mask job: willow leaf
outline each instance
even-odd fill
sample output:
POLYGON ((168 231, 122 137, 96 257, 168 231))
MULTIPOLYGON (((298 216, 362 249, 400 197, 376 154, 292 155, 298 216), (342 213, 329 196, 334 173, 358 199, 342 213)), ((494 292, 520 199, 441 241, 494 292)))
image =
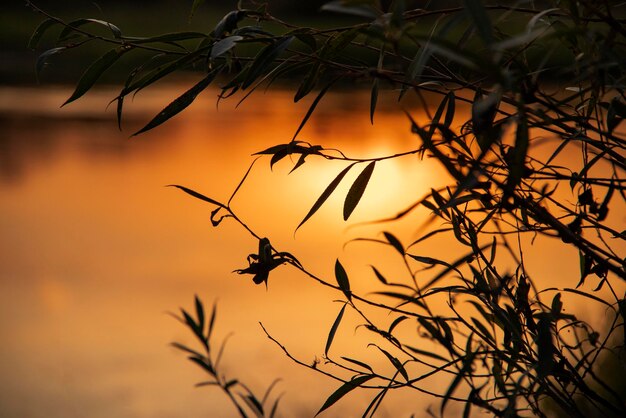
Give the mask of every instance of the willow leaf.
POLYGON ((339 312, 332 326, 328 336, 325 348, 325 355, 327 356, 333 340, 344 313, 346 305, 344 304, 340 311, 339 312))
POLYGON ((339 400, 348 393, 356 388, 360 387, 362 385, 366 382, 374 377, 373 375, 361 375, 356 377, 351 380, 346 382, 334 392, 330 395, 315 416, 319 415, 322 412, 327 409, 339 400))
POLYGON ((335 276, 338 284, 340 288, 348 299, 351 300, 351 294, 350 285, 349 281, 348 276, 344 268, 337 258, 335 265, 335 276))
POLYGON ((57 20, 50 18, 41 22, 32 34, 30 40, 29 38, 28 47, 30 49, 35 49, 38 45, 41 39, 47 30, 56 24, 60 24, 57 20))
POLYGON ((199 82, 176 99, 167 106, 146 125, 131 136, 134 136, 152 129, 160 125, 185 109, 196 99, 199 94, 209 86, 219 71, 219 69, 216 69, 208 74, 199 82))
POLYGON ((219 41, 214 44, 211 50, 210 57, 214 58, 222 55, 236 46, 237 42, 245 38, 241 36, 229 36, 219 41))
POLYGON ((343 216, 344 221, 348 219, 358 204, 366 188, 374 169, 376 161, 373 161, 361 172, 349 190, 344 203, 343 216))
POLYGON ((124 48, 116 48, 109 51, 96 60, 84 73, 81 77, 72 95, 61 105, 64 106, 83 96, 88 91, 89 91, 106 70, 110 68, 128 49, 124 48))
POLYGON ((351 169, 354 164, 351 164, 339 173, 335 179, 330 183, 317 200, 304 218, 297 227, 296 231, 314 214, 315 214, 336 188, 347 173, 351 169))
POLYGON ((92 23, 103 26, 110 30, 116 39, 122 39, 122 33, 120 29, 116 26, 111 23, 104 21, 96 19, 86 19, 82 18, 71 22, 65 27, 59 36, 59 41, 65 40, 71 36, 74 31, 84 25, 92 23))

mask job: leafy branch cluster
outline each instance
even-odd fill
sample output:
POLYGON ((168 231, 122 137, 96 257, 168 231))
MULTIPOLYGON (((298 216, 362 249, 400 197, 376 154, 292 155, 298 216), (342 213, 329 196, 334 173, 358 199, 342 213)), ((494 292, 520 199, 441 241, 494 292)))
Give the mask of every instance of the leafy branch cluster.
MULTIPOLYGON (((208 33, 180 32, 145 38, 129 37, 110 22, 88 19, 65 22, 29 4, 47 17, 35 31, 29 44, 35 48, 54 25, 62 28, 54 47, 39 55, 38 71, 55 55, 98 41, 112 48, 88 67, 66 104, 82 97, 121 57, 138 51, 152 56, 130 72, 115 101, 120 124, 126 98, 178 71, 193 70, 201 74, 199 81, 160 112, 135 134, 153 129, 184 110, 210 85, 219 85, 219 100, 240 94, 243 100, 260 87, 284 80, 301 80, 293 95, 296 102, 313 93, 314 99, 291 140, 258 152, 273 164, 295 156, 294 171, 313 158, 343 162, 345 166, 322 192, 296 229, 302 227, 324 204, 351 170, 361 170, 344 198, 343 217, 347 221, 357 207, 378 165, 389 159, 429 156, 439 161, 451 178, 449 186, 432 190, 381 223, 393 224, 423 207, 431 211, 418 239, 407 245, 390 232, 365 240, 396 249, 406 277, 391 280, 375 265, 371 272, 384 290, 365 295, 352 291, 348 272, 337 259, 334 279, 322 278, 288 252, 280 251, 243 221, 230 206, 182 186, 175 186, 214 207, 210 220, 217 227, 226 217, 236 221, 259 241, 258 253, 248 256, 248 267, 236 271, 266 285, 271 271, 285 264, 343 295, 343 305, 327 337, 323 364, 310 364, 292 356, 286 347, 267 334, 294 361, 342 382, 321 408, 320 413, 357 387, 376 393, 362 415, 372 417, 391 390, 415 390, 441 400, 441 415, 450 402, 460 403, 467 417, 474 407, 496 416, 546 415, 552 407, 581 418, 589 407, 605 415, 623 416, 626 412, 623 394, 606 382, 598 368, 600 356, 623 355, 624 341, 615 337, 623 331, 626 306, 623 290, 626 268, 623 251, 626 234, 609 214, 623 212, 625 199, 626 139, 620 125, 626 117, 625 73, 626 63, 626 22, 623 9, 605 1, 530 1, 514 3, 467 0, 447 9, 409 7, 406 1, 346 0, 328 2, 322 10, 350 15, 359 22, 342 27, 319 29, 296 26, 272 16, 267 5, 242 1, 208 33), (416 96, 429 122, 422 125, 407 111, 407 121, 420 146, 400 154, 358 158, 302 140, 300 133, 326 94, 338 85, 365 84, 370 90, 370 119, 373 124, 380 92, 395 91, 400 102, 408 94, 416 96), (523 257, 525 237, 556 240, 579 253, 580 275, 563 289, 544 287, 545 280, 534 281, 523 257), (371 333, 371 342, 395 370, 390 374, 378 372, 366 361, 348 356, 334 357, 328 354, 347 308, 356 313, 371 333), (610 319, 606 330, 595 330, 588 321, 562 309, 565 300, 596 304, 610 319), (444 235, 453 237, 463 253, 452 258, 416 253, 416 246, 444 235), (450 384, 440 392, 425 384, 434 376, 449 376, 450 384), (386 312, 394 319, 388 326, 375 319, 372 310, 386 312), (425 338, 435 343, 436 350, 420 348, 425 338), (575 151, 577 160, 565 156, 575 151)), ((192 356, 232 398, 228 381, 221 381, 207 357, 190 350, 192 356)), ((185 314, 185 321, 208 351, 200 309, 195 320, 185 314)))

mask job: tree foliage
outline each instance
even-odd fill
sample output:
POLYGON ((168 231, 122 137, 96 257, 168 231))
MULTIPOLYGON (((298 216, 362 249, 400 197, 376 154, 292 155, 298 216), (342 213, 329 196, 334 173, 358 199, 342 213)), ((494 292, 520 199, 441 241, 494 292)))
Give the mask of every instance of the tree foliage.
MULTIPOLYGON (((67 23, 29 4, 46 18, 34 32, 30 44, 34 49, 53 26, 61 29, 54 47, 41 53, 36 69, 43 70, 48 60, 73 48, 98 43, 109 46, 109 51, 88 66, 67 103, 80 99, 119 60, 138 52, 151 56, 131 71, 115 99, 118 119, 122 120, 125 99, 174 73, 192 70, 199 80, 135 134, 154 129, 187 108, 209 86, 219 86, 221 100, 236 96, 245 98, 259 88, 295 79, 294 102, 312 94, 314 98, 293 138, 257 153, 272 165, 293 156, 293 172, 314 158, 344 163, 344 168, 324 189, 296 229, 307 223, 336 191, 349 171, 359 172, 344 198, 343 220, 351 218, 380 163, 410 156, 435 158, 450 175, 450 184, 415 198, 408 208, 389 208, 395 215, 379 221, 383 239, 367 237, 370 243, 395 249, 406 277, 389 279, 374 262, 371 275, 383 288, 372 294, 357 294, 351 287, 350 272, 336 259, 334 278, 322 277, 288 252, 279 250, 245 223, 231 206, 179 185, 175 186, 212 207, 211 220, 216 227, 226 218, 239 224, 259 241, 258 253, 248 255, 248 266, 236 272, 253 276, 254 283, 269 283, 272 270, 288 264, 304 277, 335 290, 344 303, 327 337, 322 364, 311 365, 292 356, 287 348, 267 334, 292 360, 341 382, 318 411, 322 412, 354 390, 370 390, 373 400, 364 407, 363 416, 373 416, 391 390, 418 391, 439 399, 442 416, 451 402, 461 404, 466 417, 475 409, 497 416, 547 415, 553 409, 581 418, 591 411, 600 416, 626 416, 623 393, 606 381, 598 367, 603 356, 623 356, 626 303, 623 292, 626 269, 623 223, 626 135, 621 124, 626 115, 625 77, 626 59, 626 23, 623 7, 591 0, 500 2, 465 0, 444 8, 416 8, 408 1, 344 0, 325 3, 322 11, 350 16, 352 24, 320 29, 292 25, 271 15, 271 5, 242 0, 207 33, 178 32, 149 37, 128 37, 113 23, 86 18, 67 23), (419 146, 400 154, 361 158, 300 139, 300 132, 328 92, 340 85, 366 86, 370 92, 370 120, 374 124, 379 94, 397 94, 400 101, 410 94, 419 100, 429 122, 421 123, 407 112, 407 134, 419 139, 419 146), (523 256, 527 238, 555 240, 577 252, 581 273, 562 289, 530 276, 523 256), (380 356, 391 364, 393 373, 377 372, 366 360, 329 354, 347 309, 359 316, 380 356), (410 216, 420 207, 431 211, 415 242, 403 242, 384 228, 410 216), (594 329, 589 319, 564 311, 564 300, 594 305, 610 314, 607 329, 594 329), (464 251, 448 258, 416 252, 416 247, 443 235, 450 235, 464 251), (435 388, 424 384, 433 375, 449 377, 448 387, 435 388), (389 326, 377 321, 371 311, 387 312, 391 321, 389 326), (579 156, 563 165, 561 155, 573 152, 579 156), (444 299, 447 309, 433 308, 444 299)), ((239 397, 233 395, 238 380, 222 380, 209 356, 179 345, 229 395, 241 414, 271 415, 245 386, 239 397)), ((197 300, 197 319, 183 311, 183 320, 209 352, 202 304, 197 300)), ((194 0, 192 12, 204 2, 194 0)))

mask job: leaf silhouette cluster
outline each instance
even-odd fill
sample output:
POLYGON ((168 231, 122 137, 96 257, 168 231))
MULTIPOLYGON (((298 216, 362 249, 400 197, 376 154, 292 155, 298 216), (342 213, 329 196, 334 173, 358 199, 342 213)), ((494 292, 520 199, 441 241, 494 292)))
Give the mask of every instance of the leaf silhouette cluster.
MULTIPOLYGON (((292 170, 305 170, 310 159, 338 162, 344 167, 319 194, 294 230, 304 227, 336 191, 349 172, 359 170, 343 199, 343 221, 349 221, 363 199, 376 168, 390 160, 433 158, 449 175, 449 184, 413 198, 413 203, 403 208, 389 208, 394 215, 374 221, 382 234, 358 239, 393 250, 404 276, 389 276, 377 259, 370 262, 373 292, 363 293, 351 281, 348 267, 335 259, 334 279, 323 277, 255 232, 228 203, 224 203, 182 186, 174 186, 209 205, 214 227, 227 218, 237 223, 259 242, 258 252, 248 255, 248 266, 235 272, 253 275, 254 284, 268 283, 270 272, 284 264, 337 293, 343 304, 328 333, 321 363, 305 363, 263 328, 268 337, 293 361, 340 382, 317 412, 322 413, 357 389, 373 394, 361 416, 373 417, 392 391, 423 393, 439 402, 439 415, 454 413, 448 405, 457 404, 465 418, 478 411, 497 417, 538 416, 626 416, 625 389, 608 383, 600 366, 604 358, 623 358, 626 266, 623 223, 626 182, 626 137, 622 123, 626 115, 626 11, 624 5, 594 1, 493 2, 465 0, 446 8, 416 8, 411 1, 341 0, 325 3, 322 12, 346 15, 352 24, 320 29, 295 25, 271 15, 271 5, 242 1, 205 33, 181 32, 149 37, 129 37, 112 23, 88 18, 67 22, 27 3, 46 18, 34 32, 29 46, 36 49, 55 27, 62 31, 50 49, 41 52, 35 68, 41 73, 50 58, 97 41, 112 48, 88 67, 65 104, 78 100, 119 60, 137 52, 152 56, 130 73, 116 98, 118 120, 121 124, 125 99, 177 72, 194 70, 200 79, 135 134, 152 130, 189 107, 210 85, 218 87, 220 100, 240 96, 242 101, 259 88, 297 79, 293 101, 314 96, 292 139, 258 152, 256 158, 269 159, 270 168, 289 157, 296 157, 292 170), (302 140, 302 130, 323 100, 336 86, 352 84, 369 88, 369 122, 374 123, 381 96, 396 95, 407 118, 406 136, 415 139, 416 147, 398 154, 360 158, 302 140), (537 240, 553 243, 569 250, 581 271, 563 287, 549 286, 549 278, 537 278, 524 257, 524 250, 537 240), (335 353, 334 340, 345 330, 346 313, 354 314, 370 337, 371 358, 335 353), (571 307, 581 303, 605 312, 607 326, 597 330, 585 312, 575 312, 571 307), (411 242, 393 229, 401 220, 422 219, 411 242), (443 236, 452 241, 456 248, 444 254, 429 251, 430 244, 443 236), (421 104, 422 119, 401 105, 411 95, 421 104), (445 387, 429 384, 434 377, 449 379, 445 387), (379 371, 373 361, 388 363, 390 372, 379 371), (387 323, 370 311, 386 313, 387 323)), ((238 396, 232 392, 240 383, 223 379, 210 355, 202 304, 197 300, 196 319, 183 310, 183 322, 199 339, 205 354, 177 345, 221 387, 242 416, 268 414, 266 403, 244 388, 238 396)), ((233 192, 234 197, 250 173, 249 169, 233 192)), ((205 2, 194 0, 191 15, 205 2)))

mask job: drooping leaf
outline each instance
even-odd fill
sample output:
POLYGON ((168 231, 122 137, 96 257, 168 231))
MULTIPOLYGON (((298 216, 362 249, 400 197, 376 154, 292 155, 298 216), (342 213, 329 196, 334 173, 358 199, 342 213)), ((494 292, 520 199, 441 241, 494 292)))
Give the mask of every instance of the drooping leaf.
POLYGON ((45 32, 56 24, 61 24, 56 19, 48 18, 40 23, 37 27, 32 34, 27 47, 30 49, 35 49, 38 45, 45 32))
POLYGON ((395 328, 395 327, 405 320, 409 318, 408 317, 404 315, 401 315, 393 321, 391 325, 389 327, 388 332, 390 335, 395 328))
POLYGON ((405 251, 403 246, 401 242, 392 234, 388 232, 384 231, 383 233, 385 237, 391 246, 392 245, 401 255, 405 255, 405 251))
POLYGON ((152 37, 126 37, 123 39, 130 41, 134 44, 161 43, 165 43, 175 45, 180 47, 181 46, 175 42, 196 39, 205 39, 209 36, 207 34, 199 32, 192 32, 187 31, 183 32, 176 32, 163 34, 152 37))
POLYGON ((276 59, 289 45, 294 38, 292 35, 288 37, 284 37, 262 49, 257 55, 252 62, 246 73, 246 77, 241 84, 241 88, 245 90, 247 88, 269 67, 273 64, 276 59))
POLYGON ((255 414, 258 417, 263 417, 264 415, 264 410, 263 406, 259 400, 252 394, 251 393, 246 395, 240 394, 240 395, 244 401, 248 406, 255 414))
POLYGON ((214 44, 211 50, 210 57, 213 58, 219 57, 236 46, 237 42, 245 38, 241 36, 234 35, 236 36, 230 36, 220 40, 214 44))
POLYGON ((195 191, 183 186, 177 185, 168 185, 168 187, 175 187, 196 198, 215 205, 221 208, 224 206, 220 203, 195 191))
POLYGON ((356 25, 350 29, 340 32, 331 38, 325 46, 328 45, 328 48, 323 48, 320 52, 320 57, 326 59, 331 58, 343 52, 355 39, 360 33, 364 26, 365 25, 356 25))
POLYGON ((197 295, 195 295, 194 299, 196 311, 196 315, 198 319, 198 324, 201 331, 204 330, 205 320, 205 316, 203 304, 197 295))
POLYGON ((335 277, 340 288, 348 299, 349 301, 352 296, 351 294, 349 281, 348 276, 344 268, 337 258, 335 265, 335 277))
POLYGON ((444 126, 448 128, 450 127, 453 121, 455 114, 455 96, 453 91, 451 91, 447 94, 448 100, 448 105, 444 121, 444 126))
POLYGON ((374 375, 361 375, 354 377, 351 381, 346 382, 330 395, 315 416, 319 415, 322 412, 327 409, 339 400, 344 396, 353 390, 359 387, 374 377, 374 375))
POLYGON ((196 60, 200 58, 205 49, 201 49, 187 54, 173 61, 164 64, 154 69, 131 84, 123 93, 126 94, 136 90, 138 92, 144 88, 152 84, 175 71, 183 69, 192 64, 196 60))
POLYGON ((73 101, 83 96, 94 85, 104 72, 112 66, 128 49, 126 48, 116 48, 109 51, 94 62, 85 72, 81 77, 72 95, 61 105, 64 106, 73 101))
POLYGON ((375 78, 372 83, 370 102, 370 120, 371 124, 374 124, 374 116, 376 109, 378 99, 379 85, 379 78, 375 78))
POLYGON ((212 310, 211 315, 208 322, 207 337, 208 341, 211 337, 214 327, 216 318, 217 304, 218 303, 214 303, 213 306, 212 310))
POLYGON ((294 97, 294 102, 298 102, 302 98, 309 94, 314 87, 317 82, 318 81, 321 67, 321 62, 319 61, 312 65, 312 67, 303 79, 294 97))
POLYGON ((344 202, 343 213, 343 218, 345 222, 348 219, 358 204, 366 188, 375 167, 376 161, 371 161, 365 168, 356 179, 349 190, 344 202))
POLYGON ((324 353, 326 357, 327 356, 333 340, 339 325, 342 319, 346 306, 346 304, 344 304, 338 314, 330 330, 327 340, 324 353))
POLYGON ((491 340, 489 341, 494 341, 493 337, 489 331, 483 323, 476 319, 476 318, 472 317, 471 319, 474 325, 486 339, 491 340))
POLYGON ((111 23, 102 20, 94 19, 86 19, 82 18, 71 22, 65 27, 59 36, 59 41, 65 40, 75 33, 75 29, 77 29, 87 24, 95 24, 103 26, 110 30, 116 39, 122 39, 122 33, 120 29, 116 26, 111 23))
MULTIPOLYGON (((372 83, 370 98, 370 121, 373 126, 374 123, 374 116, 378 100, 379 88, 379 79, 376 75, 372 83)), ((384 43, 380 50, 379 57, 377 65, 377 69, 379 72, 382 71, 384 62, 385 52, 384 43)))
POLYGON ((212 71, 208 74, 199 82, 176 99, 167 106, 158 114, 145 126, 132 135, 135 136, 152 129, 160 125, 192 104, 199 94, 208 87, 218 73, 221 68, 219 68, 212 71))
POLYGON ((403 345, 404 347, 413 352, 420 355, 424 355, 435 359, 443 361, 447 361, 447 359, 440 355, 435 353, 431 352, 415 347, 407 345, 403 345))
POLYGON ((275 417, 278 410, 278 406, 279 402, 282 398, 282 396, 279 396, 274 402, 271 409, 270 413, 269 418, 273 418, 275 417))
POLYGON ((342 359, 347 361, 364 368, 371 372, 373 372, 372 367, 367 364, 361 361, 354 359, 341 356, 342 359))
POLYGON ((47 61, 50 57, 63 51, 67 49, 67 47, 57 47, 48 50, 39 55, 39 56, 36 63, 36 75, 38 78, 40 74, 47 61))
POLYGON ((333 84, 338 81, 340 77, 337 77, 332 80, 322 89, 320 91, 309 107, 304 117, 296 131, 292 139, 295 140, 300 132, 306 124, 308 120, 323 97, 333 84))
POLYGON ((245 13, 243 11, 235 10, 226 14, 215 27, 211 33, 211 36, 215 38, 221 38, 225 33, 230 33, 237 28, 239 21, 245 17, 245 13))
POLYGON ((393 356, 387 351, 377 346, 376 346, 388 359, 401 375, 408 381, 409 377, 407 372, 404 366, 400 360, 393 356))
POLYGON ((372 266, 369 266, 373 269, 374 273, 380 282, 386 285, 388 283, 386 279, 379 271, 376 267, 372 266))
POLYGON ((337 176, 325 189, 304 218, 297 227, 296 231, 314 214, 317 212, 317 211, 328 198, 336 188, 344 177, 354 164, 351 164, 340 172, 337 176))

